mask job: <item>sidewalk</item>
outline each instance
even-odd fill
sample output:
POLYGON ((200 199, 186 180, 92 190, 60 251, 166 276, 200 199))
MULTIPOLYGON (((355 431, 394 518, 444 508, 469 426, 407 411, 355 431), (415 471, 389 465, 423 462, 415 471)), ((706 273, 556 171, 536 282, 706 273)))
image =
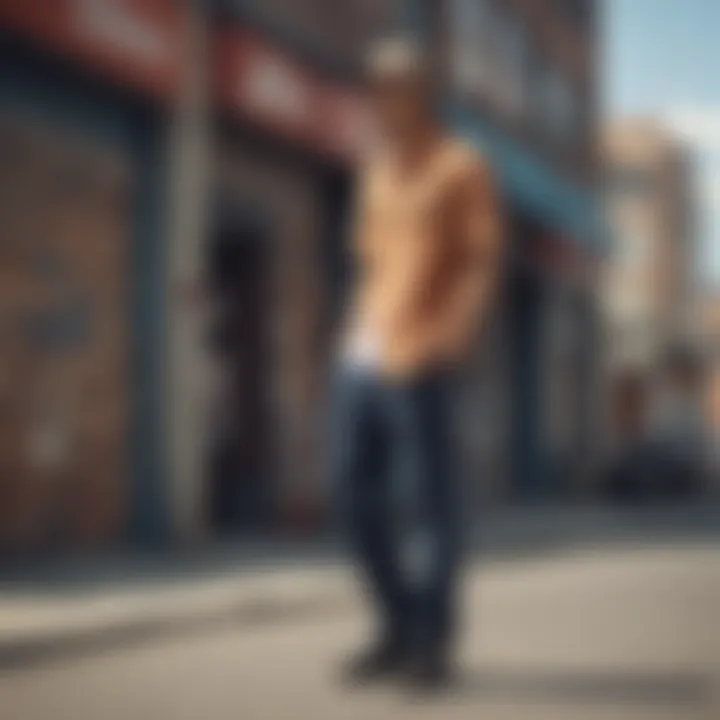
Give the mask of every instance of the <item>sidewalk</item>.
MULTIPOLYGON (((358 592, 337 544, 327 541, 297 544, 277 542, 219 546, 195 552, 121 557, 92 561, 80 561, 0 572, 0 669, 24 666, 53 655, 80 652, 118 642, 131 642, 228 621, 234 625, 292 621, 304 616, 348 611, 357 600, 358 592)), ((625 511, 592 508, 517 510, 503 510, 484 520, 472 541, 476 551, 489 562, 554 552, 568 552, 594 545, 651 543, 714 542, 720 540, 720 515, 714 506, 676 509, 625 511)))
POLYGON ((272 623, 298 619, 309 614, 334 612, 347 607, 353 596, 351 579, 339 565, 323 567, 276 568, 265 571, 249 568, 233 573, 201 578, 190 576, 172 581, 166 579, 143 583, 132 581, 124 588, 116 584, 95 588, 46 590, 41 593, 0 591, 0 669, 29 664, 56 654, 73 654, 108 645, 146 640, 182 631, 199 630, 208 625, 231 621, 234 625, 272 623))

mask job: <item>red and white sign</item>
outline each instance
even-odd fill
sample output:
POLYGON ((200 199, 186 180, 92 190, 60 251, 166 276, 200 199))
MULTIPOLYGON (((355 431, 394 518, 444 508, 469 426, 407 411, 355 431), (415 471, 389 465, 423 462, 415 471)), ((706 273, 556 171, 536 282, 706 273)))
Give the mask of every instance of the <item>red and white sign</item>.
POLYGON ((294 61, 283 51, 247 32, 239 29, 222 29, 214 40, 216 97, 223 107, 271 131, 335 157, 351 159, 359 153, 370 135, 362 94, 324 80, 294 61))
POLYGON ((54 50, 84 62, 123 83, 136 86, 145 91, 163 95, 175 94, 179 86, 182 61, 183 27, 182 4, 174 0, 0 0, 0 29, 7 29, 54 50))

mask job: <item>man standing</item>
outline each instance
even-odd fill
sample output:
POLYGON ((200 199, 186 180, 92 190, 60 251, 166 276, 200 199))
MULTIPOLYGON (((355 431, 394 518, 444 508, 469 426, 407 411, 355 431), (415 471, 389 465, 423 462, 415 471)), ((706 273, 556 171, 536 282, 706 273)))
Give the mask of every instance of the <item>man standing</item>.
POLYGON ((354 243, 358 274, 355 296, 348 319, 335 394, 336 471, 348 495, 352 534, 381 622, 381 637, 348 668, 353 681, 372 680, 404 669, 423 685, 434 685, 446 680, 453 632, 453 608, 459 552, 459 504, 457 480, 453 472, 449 387, 454 371, 476 338, 476 322, 488 315, 497 273, 501 238, 498 211, 488 167, 467 146, 443 136, 433 114, 430 75, 420 51, 404 39, 381 42, 369 58, 367 73, 382 146, 367 162, 360 179, 354 243), (411 569, 398 519, 393 516, 394 480, 401 480, 410 491, 403 501, 405 515, 412 508, 413 546, 421 565, 411 569))

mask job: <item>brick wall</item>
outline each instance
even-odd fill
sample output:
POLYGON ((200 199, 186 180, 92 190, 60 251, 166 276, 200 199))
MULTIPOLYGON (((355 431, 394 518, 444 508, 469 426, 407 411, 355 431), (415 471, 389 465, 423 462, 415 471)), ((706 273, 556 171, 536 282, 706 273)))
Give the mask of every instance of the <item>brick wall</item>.
POLYGON ((4 446, 0 451, 2 497, 1 545, 25 549, 50 543, 95 546, 115 539, 122 525, 127 488, 127 458, 126 433, 129 399, 126 254, 129 230, 129 176, 120 159, 77 138, 19 119, 2 119, 2 161, 0 165, 0 201, 7 230, 2 248, 0 299, 3 351, 0 355, 4 446))

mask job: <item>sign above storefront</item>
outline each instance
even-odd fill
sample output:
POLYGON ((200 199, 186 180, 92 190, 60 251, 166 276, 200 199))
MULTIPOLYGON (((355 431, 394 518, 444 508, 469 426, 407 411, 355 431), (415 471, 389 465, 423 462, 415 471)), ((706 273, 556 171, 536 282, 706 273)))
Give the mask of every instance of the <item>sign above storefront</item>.
POLYGON ((336 157, 350 159, 355 157, 369 137, 368 127, 362 94, 347 87, 327 81, 295 61, 282 50, 248 32, 238 29, 225 29, 218 32, 213 43, 215 51, 214 66, 215 94, 221 106, 263 128, 314 150, 336 157))
POLYGON ((112 76, 115 80, 148 92, 165 96, 174 94, 179 86, 182 60, 183 20, 180 3, 173 0, 50 0, 40 3, 0 0, 0 29, 7 29, 47 48, 88 64, 90 68, 112 76))

